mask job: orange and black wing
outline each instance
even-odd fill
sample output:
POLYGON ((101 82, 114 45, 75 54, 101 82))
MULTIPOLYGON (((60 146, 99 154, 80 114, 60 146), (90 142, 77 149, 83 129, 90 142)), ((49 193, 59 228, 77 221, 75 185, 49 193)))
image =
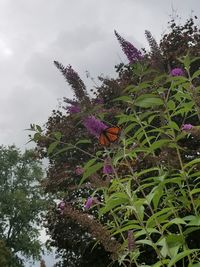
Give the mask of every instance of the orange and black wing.
POLYGON ((104 130, 101 134, 99 138, 99 143, 104 146, 108 146, 109 145, 117 140, 118 140, 121 129, 120 128, 115 126, 116 127, 110 127, 104 130))
POLYGON ((110 144, 110 142, 105 133, 104 132, 102 133, 101 134, 99 138, 99 144, 103 146, 109 146, 110 144))

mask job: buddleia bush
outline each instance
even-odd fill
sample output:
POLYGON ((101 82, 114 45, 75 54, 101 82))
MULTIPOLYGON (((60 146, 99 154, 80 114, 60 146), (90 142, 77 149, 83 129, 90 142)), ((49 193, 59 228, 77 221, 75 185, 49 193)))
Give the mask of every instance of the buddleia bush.
POLYGON ((66 112, 54 111, 43 131, 38 125, 31 125, 34 132, 32 139, 38 144, 37 152, 40 157, 48 157, 50 163, 46 179, 42 182, 47 192, 52 191, 56 197, 63 200, 52 208, 47 215, 47 226, 52 238, 51 244, 57 247, 64 260, 59 266, 107 266, 109 263, 114 266, 191 266, 196 267, 200 261, 200 246, 199 185, 200 163, 199 151, 200 145, 200 127, 199 68, 198 45, 187 46, 176 56, 176 50, 172 50, 175 33, 181 39, 180 31, 185 32, 185 28, 189 27, 187 32, 197 40, 199 31, 188 26, 190 19, 182 28, 173 26, 173 31, 164 37, 158 46, 149 31, 145 32, 152 51, 142 53, 115 31, 116 36, 129 61, 127 65, 121 64, 116 68, 119 75, 117 79, 101 79, 102 85, 96 88, 96 92, 93 97, 89 97, 84 84, 76 72, 69 66, 65 68, 61 63, 55 63, 73 89, 76 97, 72 100, 64 99, 66 112), (117 126, 120 133, 118 133, 113 143, 111 136, 105 134, 108 128, 117 126), (103 147, 99 142, 100 135, 105 135, 109 145, 103 147), (172 53, 175 53, 171 62, 172 53))

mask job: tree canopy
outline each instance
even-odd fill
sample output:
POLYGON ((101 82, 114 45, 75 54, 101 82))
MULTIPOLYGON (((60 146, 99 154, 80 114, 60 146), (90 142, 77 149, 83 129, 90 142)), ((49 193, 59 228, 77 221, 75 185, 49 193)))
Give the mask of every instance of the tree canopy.
POLYGON ((40 162, 35 157, 33 151, 29 150, 22 153, 15 146, 5 147, 1 146, 0 149, 0 239, 5 243, 1 243, 3 248, 3 244, 10 251, 5 254, 12 258, 11 266, 24 266, 22 256, 26 258, 39 259, 41 251, 41 245, 38 239, 39 235, 39 226, 42 220, 42 214, 44 211, 47 203, 44 196, 40 183, 43 177, 43 173, 40 162))

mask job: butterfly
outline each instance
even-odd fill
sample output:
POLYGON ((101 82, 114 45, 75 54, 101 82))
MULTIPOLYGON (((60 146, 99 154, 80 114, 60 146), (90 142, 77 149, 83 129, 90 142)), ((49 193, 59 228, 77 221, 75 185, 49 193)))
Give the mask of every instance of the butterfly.
POLYGON ((102 132, 99 137, 99 144, 103 146, 109 146, 109 145, 117 140, 118 140, 121 130, 122 129, 116 126, 112 126, 114 127, 109 127, 102 131, 102 132))

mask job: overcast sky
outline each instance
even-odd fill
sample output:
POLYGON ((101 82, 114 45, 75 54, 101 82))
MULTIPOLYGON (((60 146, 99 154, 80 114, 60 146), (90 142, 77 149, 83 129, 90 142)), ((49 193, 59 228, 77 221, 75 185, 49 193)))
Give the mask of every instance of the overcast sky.
POLYGON ((167 28, 167 23, 173 7, 184 19, 191 15, 192 9, 199 16, 200 1, 196 0, 176 0, 172 1, 150 0, 57 0, 0 0, 0 75, 1 79, 0 88, 0 143, 5 145, 14 143, 23 149, 28 139, 28 132, 23 130, 29 127, 30 123, 37 123, 41 124, 45 122, 53 109, 58 107, 58 100, 64 96, 68 97, 72 96, 71 90, 53 64, 53 60, 59 60, 65 65, 71 64, 79 73, 83 80, 88 84, 85 72, 87 69, 93 78, 102 73, 110 76, 114 75, 114 65, 125 59, 113 33, 114 29, 127 39, 131 41, 138 47, 148 46, 144 36, 144 30, 149 29, 158 41, 161 35, 167 28))
POLYGON ((46 121, 52 110, 58 107, 58 99, 64 97, 72 97, 72 91, 53 64, 53 60, 57 60, 66 65, 71 64, 79 73, 86 84, 90 84, 85 75, 87 69, 94 78, 101 74, 114 76, 114 65, 125 59, 113 32, 115 28, 120 34, 139 48, 148 46, 144 34, 145 29, 149 29, 158 41, 166 29, 168 18, 174 8, 183 19, 188 18, 193 10, 196 15, 200 17, 200 4, 199 0, 104 0, 0 0, 0 75, 1 79, 0 88, 0 143, 5 145, 14 143, 21 148, 25 149, 25 144, 28 140, 28 132, 23 130, 30 127, 30 123, 37 123, 42 124, 46 121))

